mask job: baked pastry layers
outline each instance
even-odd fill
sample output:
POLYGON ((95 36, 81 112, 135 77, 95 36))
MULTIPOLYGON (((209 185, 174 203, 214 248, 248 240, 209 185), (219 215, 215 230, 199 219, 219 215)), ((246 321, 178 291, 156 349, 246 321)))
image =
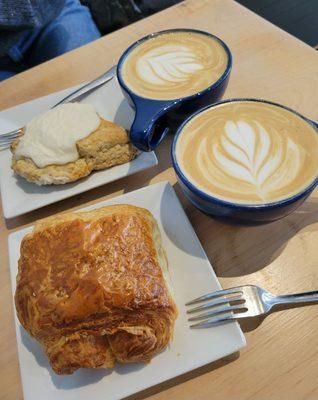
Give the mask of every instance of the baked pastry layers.
POLYGON ((166 347, 172 337, 177 310, 169 288, 169 277, 166 256, 162 245, 160 233, 157 223, 149 211, 129 205, 117 205, 104 207, 90 212, 68 213, 38 221, 32 233, 25 236, 22 242, 15 301, 18 318, 27 332, 41 343, 55 372, 59 374, 69 374, 82 367, 88 368, 113 367, 114 363, 147 362, 156 354, 166 347))
POLYGON ((15 156, 15 150, 18 144, 19 138, 12 144, 11 149, 13 154, 12 161, 12 168, 16 173, 29 181, 40 185, 63 184, 78 180, 88 175, 94 170, 100 170, 128 162, 135 158, 137 154, 137 149, 133 147, 129 140, 127 132, 121 127, 112 122, 107 121, 101 118, 101 122, 98 128, 86 137, 77 142, 77 149, 80 157, 75 161, 62 165, 55 164, 40 168, 29 158, 22 158, 17 160, 15 156))

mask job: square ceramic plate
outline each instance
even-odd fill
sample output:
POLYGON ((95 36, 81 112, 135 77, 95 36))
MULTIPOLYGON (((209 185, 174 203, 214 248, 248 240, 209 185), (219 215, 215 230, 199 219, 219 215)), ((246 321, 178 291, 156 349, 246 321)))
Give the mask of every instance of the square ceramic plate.
MULTIPOLYGON (((11 169, 11 154, 9 150, 0 152, 0 188, 2 199, 3 210, 5 218, 10 218, 18 216, 47 205, 111 182, 134 173, 148 168, 157 165, 157 159, 154 153, 141 153, 134 161, 105 170, 95 172, 82 180, 64 185, 50 186, 40 186, 27 182, 24 178, 16 176, 11 169)), ((82 102, 93 104, 101 116, 108 120, 113 121, 129 130, 135 114, 124 98, 116 78, 110 81, 84 98, 82 102)), ((34 116, 41 112, 47 110, 75 89, 74 87, 66 90, 54 93, 0 112, 0 134, 11 131, 24 125, 34 116)))
MULTIPOLYGON (((109 400, 122 398, 199 367, 237 351, 246 344, 244 336, 237 323, 230 323, 207 329, 190 329, 186 317, 185 302, 207 292, 220 289, 220 285, 191 225, 184 212, 173 189, 169 183, 159 183, 83 209, 88 210, 107 205, 125 203, 146 208, 151 211, 158 222, 167 256, 174 295, 179 312, 172 343, 149 364, 117 365, 114 370, 94 370, 82 369, 69 376, 57 376, 51 369, 41 347, 24 331, 16 318, 16 330, 20 365, 24 396, 24 400, 71 400, 86 400, 90 398, 96 400, 109 400)), ((22 238, 31 231, 31 227, 13 233, 9 237, 9 248, 12 289, 14 294, 20 245, 22 238)))

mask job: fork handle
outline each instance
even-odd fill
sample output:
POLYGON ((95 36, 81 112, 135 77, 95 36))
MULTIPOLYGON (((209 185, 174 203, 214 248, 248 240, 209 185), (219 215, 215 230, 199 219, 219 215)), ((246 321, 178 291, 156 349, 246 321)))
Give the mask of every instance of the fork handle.
POLYGON ((74 101, 76 100, 83 95, 102 85, 112 79, 116 74, 117 65, 115 65, 112 67, 106 72, 100 76, 81 87, 64 98, 53 106, 53 108, 61 104, 74 101))
MULTIPOLYGON (((78 99, 85 94, 102 85, 112 79, 116 75, 117 65, 115 65, 106 72, 92 81, 88 83, 71 93, 67 96, 61 100, 52 107, 53 108, 61 104, 74 101, 78 99)), ((10 147, 10 145, 16 137, 14 135, 21 132, 23 128, 22 127, 13 131, 0 136, 0 151, 4 150, 10 147)))
POLYGON ((273 305, 284 304, 290 304, 305 303, 318 302, 318 291, 309 291, 311 292, 306 292, 297 294, 293 294, 276 296, 274 300, 273 301, 273 305))

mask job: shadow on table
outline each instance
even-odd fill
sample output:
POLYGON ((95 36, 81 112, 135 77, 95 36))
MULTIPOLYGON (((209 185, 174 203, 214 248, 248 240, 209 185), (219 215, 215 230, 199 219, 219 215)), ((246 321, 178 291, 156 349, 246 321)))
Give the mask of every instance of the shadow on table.
POLYGON ((310 198, 297 210, 283 219, 267 224, 255 226, 248 226, 230 225, 226 223, 208 216, 195 208, 184 196, 179 185, 175 183, 174 188, 194 228, 205 251, 213 266, 215 272, 218 277, 236 277, 251 274, 264 268, 276 259, 282 252, 290 239, 292 239, 301 229, 311 230, 310 226, 318 221, 318 199, 310 198))
MULTIPOLYGON (((242 319, 239 322, 241 328, 244 333, 252 331, 256 329, 262 324, 264 320, 272 314, 278 312, 291 309, 298 308, 309 307, 310 305, 303 303, 305 304, 287 305, 279 305, 275 307, 268 314, 260 316, 242 319)), ((318 300, 317 302, 311 303, 311 305, 317 305, 318 305, 318 300)))

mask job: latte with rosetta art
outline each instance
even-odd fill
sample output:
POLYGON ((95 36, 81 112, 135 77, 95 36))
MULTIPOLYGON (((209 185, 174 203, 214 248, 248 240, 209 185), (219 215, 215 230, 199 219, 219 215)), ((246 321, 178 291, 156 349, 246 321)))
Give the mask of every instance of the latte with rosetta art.
POLYGON ((262 102, 243 101, 225 103, 208 109, 190 120, 183 129, 178 139, 176 147, 176 157, 180 168, 189 181, 206 193, 223 200, 235 203, 246 204, 260 204, 269 203, 285 199, 299 193, 315 181, 318 173, 318 133, 314 126, 297 115, 281 107, 262 102))
POLYGON ((122 77, 126 84, 132 91, 141 96, 147 98, 164 100, 181 98, 197 93, 210 86, 220 78, 226 69, 228 61, 228 56, 225 50, 219 41, 208 35, 192 32, 182 31, 184 32, 174 32, 164 33, 149 39, 143 42, 132 50, 127 57, 122 68, 122 77))

